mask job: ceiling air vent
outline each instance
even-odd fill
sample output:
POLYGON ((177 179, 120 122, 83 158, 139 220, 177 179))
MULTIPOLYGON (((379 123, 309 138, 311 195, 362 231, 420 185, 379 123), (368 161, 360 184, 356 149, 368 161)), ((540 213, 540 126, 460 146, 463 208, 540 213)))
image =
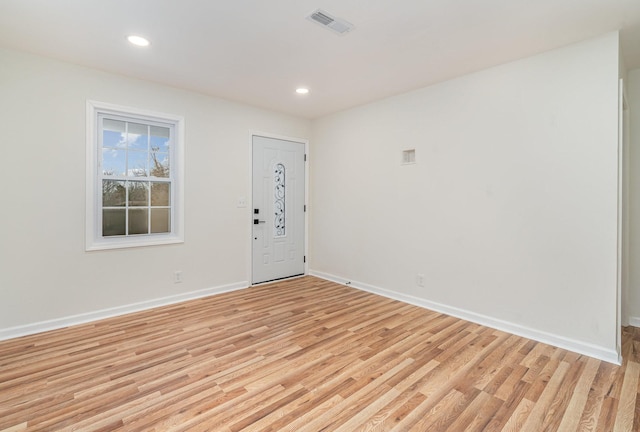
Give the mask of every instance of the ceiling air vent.
POLYGON ((344 20, 331 15, 327 12, 320 9, 318 9, 308 16, 306 18, 311 21, 340 35, 343 35, 353 30, 354 26, 350 23, 344 20))

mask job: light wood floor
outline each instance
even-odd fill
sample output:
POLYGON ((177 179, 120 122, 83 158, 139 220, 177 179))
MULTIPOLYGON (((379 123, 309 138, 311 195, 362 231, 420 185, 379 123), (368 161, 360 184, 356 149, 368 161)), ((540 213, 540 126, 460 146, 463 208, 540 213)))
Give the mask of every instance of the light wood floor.
POLYGON ((465 431, 640 431, 639 363, 640 329, 626 328, 624 334, 625 365, 620 367, 536 342, 308 276, 56 331, 0 342, 0 431, 111 431, 465 431))

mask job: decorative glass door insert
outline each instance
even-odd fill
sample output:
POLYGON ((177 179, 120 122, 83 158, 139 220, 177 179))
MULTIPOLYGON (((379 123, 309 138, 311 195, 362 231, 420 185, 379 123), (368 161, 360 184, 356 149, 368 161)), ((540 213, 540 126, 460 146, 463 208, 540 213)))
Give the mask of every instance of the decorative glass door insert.
POLYGON ((274 237, 284 237, 286 233, 286 170, 284 164, 280 163, 276 163, 274 170, 274 237))

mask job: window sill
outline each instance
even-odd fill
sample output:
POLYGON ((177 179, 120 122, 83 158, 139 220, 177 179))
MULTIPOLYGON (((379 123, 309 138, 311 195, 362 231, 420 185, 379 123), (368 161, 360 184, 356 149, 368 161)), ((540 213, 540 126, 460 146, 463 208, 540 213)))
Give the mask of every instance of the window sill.
POLYGON ((87 252, 105 250, 120 249, 156 246, 184 243, 184 239, 173 236, 169 237, 144 238, 129 238, 123 239, 123 238, 103 240, 94 242, 87 244, 85 249, 87 252))

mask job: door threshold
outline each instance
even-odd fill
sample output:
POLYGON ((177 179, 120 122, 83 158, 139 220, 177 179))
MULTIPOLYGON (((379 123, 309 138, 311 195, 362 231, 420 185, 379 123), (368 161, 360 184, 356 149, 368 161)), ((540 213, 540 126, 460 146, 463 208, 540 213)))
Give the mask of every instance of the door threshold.
POLYGON ((269 280, 260 282, 252 283, 252 286, 262 285, 266 284, 285 280, 298 278, 306 276, 307 275, 303 273, 301 274, 293 275, 269 280))

